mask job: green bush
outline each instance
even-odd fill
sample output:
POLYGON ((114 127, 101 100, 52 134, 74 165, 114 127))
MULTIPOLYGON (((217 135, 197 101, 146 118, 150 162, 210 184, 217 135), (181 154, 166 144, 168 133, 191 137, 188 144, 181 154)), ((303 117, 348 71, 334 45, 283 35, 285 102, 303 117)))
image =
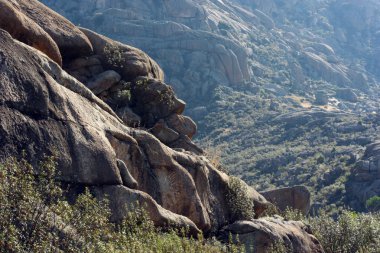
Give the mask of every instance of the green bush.
POLYGON ((378 253, 380 248, 380 214, 360 214, 349 211, 344 211, 336 221, 323 212, 317 217, 307 219, 307 222, 311 225, 312 230, 323 246, 326 252, 327 253, 353 253, 357 252, 374 253, 378 253))
POLYGON ((235 177, 230 177, 226 199, 227 199, 229 208, 230 208, 232 217, 230 217, 234 220, 243 220, 245 219, 249 220, 254 218, 254 209, 253 200, 249 198, 248 193, 247 195, 248 190, 246 185, 239 179, 235 177))
POLYGON ((69 204, 64 197, 64 193, 54 179, 56 174, 54 159, 49 158, 38 167, 38 176, 31 166, 24 160, 9 159, 0 166, 0 252, 8 253, 41 252, 63 252, 71 253, 84 252, 88 253, 103 252, 115 253, 120 252, 153 252, 157 253, 198 252, 210 253, 223 252, 241 252, 236 245, 224 245, 215 241, 205 240, 201 235, 196 239, 179 236, 180 232, 184 235, 186 231, 180 231, 172 230, 165 233, 155 228, 144 209, 136 205, 130 211, 125 220, 117 224, 109 222, 110 212, 107 201, 99 201, 92 196, 89 190, 78 196, 73 204, 69 204))
POLYGON ((374 196, 370 198, 366 201, 366 207, 369 211, 374 212, 380 211, 380 196, 374 196))
POLYGON ((108 64, 114 67, 119 68, 123 68, 124 53, 122 49, 118 46, 117 45, 107 44, 104 48, 104 55, 106 56, 106 60, 108 64))
MULTIPOLYGON (((319 215, 314 217, 306 217, 299 211, 288 208, 283 212, 274 211, 274 215, 281 215, 286 220, 294 220, 301 221, 309 225, 313 233, 322 245, 326 253, 379 253, 380 245, 380 213, 366 214, 353 212, 346 210, 339 215, 337 219, 332 218, 325 210, 320 211, 319 215)), ((275 243, 272 247, 272 252, 288 252, 285 246, 278 243, 275 243)))
POLYGON ((289 220, 301 221, 305 219, 305 217, 301 211, 297 209, 292 209, 288 207, 287 207, 284 212, 283 211, 280 215, 284 217, 284 219, 289 220))

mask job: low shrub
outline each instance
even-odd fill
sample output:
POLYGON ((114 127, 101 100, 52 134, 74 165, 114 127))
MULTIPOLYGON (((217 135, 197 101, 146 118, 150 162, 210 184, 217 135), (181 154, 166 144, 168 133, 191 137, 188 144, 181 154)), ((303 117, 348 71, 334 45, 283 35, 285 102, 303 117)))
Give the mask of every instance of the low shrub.
POLYGON ((230 177, 227 195, 226 198, 228 202, 228 205, 231 211, 232 219, 235 220, 249 220, 254 218, 254 209, 253 200, 249 198, 248 193, 247 195, 248 190, 247 186, 239 179, 235 177, 230 177))
POLYGON ((315 235, 319 240, 327 253, 354 253, 358 252, 373 253, 378 253, 380 248, 380 214, 360 214, 349 211, 345 211, 335 220, 326 214, 327 213, 322 212, 316 217, 306 219, 315 235))
MULTIPOLYGON (((325 210, 321 210, 317 216, 313 217, 305 217, 300 211, 288 208, 283 212, 276 211, 273 215, 281 215, 286 220, 294 220, 301 221, 309 225, 313 233, 322 245, 326 253, 379 253, 380 245, 380 213, 364 214, 366 213, 356 213, 351 211, 345 210, 335 219, 330 216, 325 210)), ((282 245, 277 243, 273 245, 272 250, 274 252, 289 252, 282 245)))

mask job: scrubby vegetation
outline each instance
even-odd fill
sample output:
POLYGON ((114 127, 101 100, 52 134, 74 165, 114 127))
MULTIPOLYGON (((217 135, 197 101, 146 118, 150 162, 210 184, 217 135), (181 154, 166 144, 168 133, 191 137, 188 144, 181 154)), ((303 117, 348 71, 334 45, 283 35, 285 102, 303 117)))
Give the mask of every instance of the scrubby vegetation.
POLYGON ((322 209, 317 216, 311 217, 305 217, 300 212, 288 209, 282 214, 286 220, 299 220, 304 222, 309 225, 313 233, 323 246, 326 253, 376 253, 380 252, 380 213, 374 213, 366 214, 345 210, 335 219, 330 216, 322 209))
MULTIPOLYGON (((49 158, 38 166, 38 173, 24 160, 9 159, 0 166, 0 252, 16 253, 21 252, 195 252, 244 252, 241 248, 233 244, 224 245, 215 240, 205 239, 201 235, 196 239, 185 237, 186 231, 175 231, 163 232, 156 228, 143 209, 137 204, 131 210, 124 221, 116 224, 109 222, 110 212, 106 201, 99 201, 93 197, 88 189, 78 196, 73 203, 69 203, 65 197, 65 193, 60 186, 54 179, 56 174, 54 159, 49 158)), ((356 252, 377 253, 380 247, 380 213, 366 214, 361 214, 345 211, 335 220, 322 211, 317 217, 305 217, 298 212, 289 210, 281 214, 286 219, 301 220, 309 224, 312 230, 324 247, 327 253, 352 253, 356 252)), ((244 186, 238 179, 232 178, 230 185, 231 189, 230 193, 236 203, 246 206, 244 186)), ((279 244, 273 246, 273 252, 286 252, 286 246, 279 244)), ((237 215, 247 215, 241 213, 237 215)))
POLYGON ((254 208, 253 203, 250 199, 247 193, 248 187, 239 179, 235 177, 230 177, 229 187, 226 198, 230 207, 232 211, 232 220, 249 220, 254 218, 254 208))
POLYGON ((319 239, 327 253, 335 253, 339 252, 344 253, 359 252, 374 253, 378 253, 380 249, 380 214, 360 214, 348 211, 344 211, 336 221, 323 212, 314 218, 309 218, 308 221, 317 238, 319 239))
POLYGON ((0 165, 0 252, 8 253, 31 252, 145 252, 195 252, 204 252, 208 253, 219 252, 241 252, 236 245, 223 245, 219 242, 205 239, 201 235, 196 239, 185 237, 186 231, 176 231, 162 232, 155 227, 143 209, 138 204, 130 211, 125 220, 117 224, 109 222, 110 212, 106 201, 99 201, 93 197, 88 189, 83 194, 79 195, 73 203, 69 203, 65 197, 65 193, 54 179, 56 174, 55 169, 54 159, 49 158, 38 167, 38 173, 24 160, 11 159, 0 165))

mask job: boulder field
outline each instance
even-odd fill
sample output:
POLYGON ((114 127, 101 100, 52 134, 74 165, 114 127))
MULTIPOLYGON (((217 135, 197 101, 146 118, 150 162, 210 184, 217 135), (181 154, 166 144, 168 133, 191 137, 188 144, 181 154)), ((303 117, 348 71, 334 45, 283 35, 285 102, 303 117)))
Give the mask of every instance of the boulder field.
MULTIPOLYGON (((94 195, 100 198, 109 197, 113 221, 121 220, 126 214, 128 205, 137 201, 145 205, 149 215, 157 226, 173 225, 179 227, 188 227, 192 236, 202 231, 207 235, 232 231, 256 242, 268 228, 276 235, 266 236, 266 243, 261 243, 256 252, 265 252, 273 241, 279 239, 292 246, 295 252, 324 252, 316 238, 301 224, 263 218, 237 222, 234 218, 234 207, 226 197, 231 190, 230 177, 213 166, 204 153, 191 139, 196 132, 196 124, 183 114, 185 103, 176 97, 171 87, 165 84, 163 71, 150 57, 140 50, 112 40, 89 30, 78 28, 61 16, 35 0, 0 0, 0 160, 24 156, 38 170, 38 163, 47 155, 55 155, 59 173, 58 180, 76 187, 89 187, 94 195)), ((242 183, 247 189, 248 200, 253 202, 255 215, 259 218, 270 204, 260 193, 242 183)))

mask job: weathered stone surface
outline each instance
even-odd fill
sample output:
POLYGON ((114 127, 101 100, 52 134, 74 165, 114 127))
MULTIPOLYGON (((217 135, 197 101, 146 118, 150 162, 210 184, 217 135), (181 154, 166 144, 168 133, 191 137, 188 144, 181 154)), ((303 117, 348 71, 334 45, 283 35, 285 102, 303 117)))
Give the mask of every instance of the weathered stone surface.
POLYGON ((0 94, 1 114, 0 129, 1 159, 11 156, 19 157, 24 149, 28 160, 35 166, 44 154, 57 153, 58 170, 61 172, 60 179, 72 184, 101 186, 108 185, 120 186, 126 184, 134 188, 135 184, 125 177, 125 171, 121 171, 117 163, 118 159, 124 162, 131 175, 138 183, 138 188, 153 197, 162 207, 192 220, 198 228, 207 231, 212 227, 216 229, 230 222, 229 217, 229 208, 225 206, 225 194, 221 194, 219 186, 225 184, 227 176, 219 172, 205 160, 192 154, 186 154, 187 161, 177 162, 179 153, 167 147, 146 131, 127 128, 111 109, 95 96, 82 84, 62 70, 59 66, 38 51, 15 41, 3 30, 0 37, 0 53, 2 65, 8 68, 1 68, 0 81, 2 93, 0 94), (17 51, 17 58, 13 53, 17 51))
POLYGON ((128 106, 123 106, 125 107, 122 107, 115 109, 116 114, 120 117, 125 124, 131 127, 139 127, 141 124, 141 117, 134 113, 128 106))
MULTIPOLYGON (((0 54, 2 59, 1 80, 1 87, 2 93, 0 97, 1 111, 1 141, 3 148, 1 154, 2 158, 13 155, 20 156, 20 149, 25 149, 27 153, 34 162, 45 154, 50 154, 58 152, 57 157, 62 172, 61 180, 86 184, 119 184, 121 180, 115 161, 112 157, 112 153, 103 151, 110 147, 105 138, 99 136, 98 124, 103 125, 102 121, 110 115, 102 110, 100 106, 107 108, 105 104, 93 97, 94 101, 90 101, 79 94, 58 84, 56 78, 60 75, 64 78, 61 83, 72 81, 75 85, 75 79, 71 79, 67 74, 54 72, 61 71, 58 65, 29 48, 24 47, 12 40, 7 32, 1 31, 1 43, 0 54), (92 103, 100 105, 98 110, 92 108, 92 103), (48 69, 48 65, 53 66, 56 70, 48 69), (91 125, 85 123, 91 121, 91 125), (16 51, 18 58, 14 55, 16 51)), ((85 88, 77 82, 78 91, 85 88)), ((113 121, 118 122, 115 117, 113 121)))
POLYGON ((168 144, 175 141, 176 140, 180 137, 180 134, 172 129, 168 127, 164 120, 159 120, 154 126, 153 128, 149 129, 149 131, 161 141, 166 144, 168 144))
POLYGON ((62 1, 42 0, 47 4, 76 22, 86 27, 140 48, 149 53, 161 66, 167 74, 167 80, 181 97, 185 97, 191 106, 193 101, 199 102, 206 98, 217 85, 225 85, 235 87, 251 81, 255 83, 278 83, 288 87, 288 82, 306 92, 310 83, 304 81, 309 78, 313 81, 322 80, 328 82, 330 87, 339 86, 350 86, 357 89, 370 88, 371 78, 357 82, 352 74, 357 71, 361 75, 366 73, 370 68, 377 69, 378 43, 378 18, 375 11, 380 6, 374 1, 363 7, 359 0, 339 3, 330 2, 320 9, 320 2, 310 1, 286 1, 236 0, 232 1, 220 0, 194 1, 183 0, 173 1, 135 1, 121 2, 116 0, 98 1, 89 0, 79 1, 68 0, 62 1), (284 69, 287 77, 267 74, 273 70, 278 71, 278 61, 271 58, 284 60, 284 69), (358 62, 359 68, 345 60, 351 57, 362 58, 363 64, 358 62), (251 65, 260 65, 264 71, 257 75, 251 65), (310 54, 304 59, 303 51, 310 54), (314 10, 311 14, 304 10, 314 10), (356 51, 355 56, 349 52, 356 51), (362 27, 371 27, 366 30, 362 27))
POLYGON ((108 70, 96 76, 91 80, 87 83, 87 87, 96 95, 98 95, 104 91, 108 90, 110 88, 121 80, 121 76, 115 71, 112 70, 108 70))
POLYGON ((322 57, 311 52, 303 52, 300 57, 300 62, 312 77, 323 76, 325 80, 330 82, 335 83, 341 86, 345 86, 352 85, 352 83, 348 76, 348 73, 344 71, 344 69, 329 63, 324 59, 322 57))
POLYGON ((92 54, 92 46, 87 37, 75 26, 69 21, 36 0, 30 0, 26 1, 22 0, 10 1, 16 9, 21 11, 32 20, 38 24, 44 31, 48 33, 58 46, 64 61, 80 56, 92 54))
MULTIPOLYGON (((109 197, 114 220, 122 219, 127 211, 126 204, 132 204, 137 201, 147 205, 147 211, 157 226, 165 226, 172 224, 180 228, 188 226, 192 235, 196 235, 201 229, 205 233, 218 231, 221 227, 235 222, 232 208, 226 199, 230 177, 218 170, 205 157, 198 155, 203 152, 189 139, 196 131, 195 124, 188 118, 177 115, 182 113, 185 106, 184 102, 176 98, 172 89, 163 83, 163 76, 158 66, 146 55, 138 50, 116 42, 87 30, 85 32, 94 46, 95 56, 88 52, 79 40, 73 39, 72 44, 57 43, 62 53, 69 48, 78 47, 80 60, 76 54, 62 54, 71 71, 88 71, 84 79, 90 80, 103 71, 116 71, 124 80, 114 83, 99 95, 103 100, 99 99, 86 86, 63 70, 60 66, 39 51, 15 40, 7 32, 0 30, 0 139, 0 160, 13 156, 20 157, 24 150, 27 158, 38 170, 38 163, 45 154, 55 154, 57 158, 57 168, 61 173, 58 179, 78 186, 90 186, 98 198, 109 197), (123 107, 131 115, 135 114, 145 126, 153 126, 162 119, 173 117, 170 127, 179 131, 178 145, 194 152, 176 150, 165 145, 144 128, 133 128, 126 126, 127 119, 121 119, 116 115, 122 115, 122 111, 115 112, 106 104, 112 96, 107 93, 116 92, 120 88, 130 88, 132 98, 123 107), (106 45, 115 46, 122 51, 122 60, 128 67, 113 67, 104 54, 106 45), (97 66, 96 70, 90 70, 92 66, 97 66)), ((256 216, 260 216, 269 204, 266 199, 252 188, 247 186, 249 200, 254 203, 256 216)), ((63 18, 61 27, 59 18, 49 29, 63 30, 69 26, 63 18)), ((40 6, 31 2, 19 5, 31 11, 40 6)), ((30 14, 41 22, 46 21, 39 10, 30 14)), ((57 32, 55 40, 62 42, 65 36, 57 32)), ((264 224, 270 228, 280 229, 282 227, 271 224, 264 224)), ((191 16, 196 9, 187 13, 183 12, 184 17, 191 16)), ((305 243, 302 247, 313 249, 309 244, 305 243)), ((293 233, 290 226, 286 231, 293 233)), ((54 14, 49 16, 48 22, 54 14)))
POLYGON ((22 42, 39 50, 44 53, 57 63, 57 64, 62 65, 62 58, 60 54, 58 46, 56 44, 49 34, 44 31, 39 25, 25 15, 20 11, 15 8, 8 1, 2 0, 0 2, 0 28, 5 30, 9 32, 12 37, 22 42))
POLYGON ((176 214, 165 209, 158 205, 156 201, 152 199, 152 197, 145 193, 137 190, 133 190, 120 185, 118 186, 111 186, 93 187, 92 189, 97 197, 101 199, 108 198, 110 202, 110 207, 112 211, 112 215, 111 219, 114 221, 121 221, 127 214, 128 210, 132 210, 129 208, 139 208, 135 205, 139 204, 143 207, 145 207, 148 214, 156 226, 164 227, 175 226, 179 228, 188 228, 190 235, 196 237, 200 232, 196 225, 189 219, 183 216, 176 214))
MULTIPOLYGON (((229 187, 229 182, 230 178, 226 174, 221 172, 210 165, 208 160, 202 156, 197 158, 192 153, 187 151, 183 152, 175 151, 173 158, 187 170, 192 176, 203 203, 207 206, 212 205, 216 201, 221 204, 212 208, 212 213, 210 213, 211 221, 216 222, 218 227, 224 224, 230 223, 233 221, 231 213, 231 208, 226 199, 229 187), (213 199, 207 197, 210 191, 215 199, 213 199)), ((258 218, 267 209, 270 204, 264 197, 251 187, 247 186, 242 180, 242 184, 245 185, 248 190, 248 197, 253 201, 255 214, 258 218)))
POLYGON ((94 53, 102 57, 102 62, 106 65, 108 69, 112 69, 120 73, 123 79, 130 82, 139 76, 145 76, 162 80, 165 78, 162 70, 152 59, 139 49, 119 43, 87 29, 81 28, 81 30, 90 40, 94 49, 94 53))
POLYGON ((77 58, 66 64, 65 69, 67 69, 69 71, 73 71, 88 67, 101 65, 100 56, 96 55, 92 55, 94 56, 87 57, 83 57, 77 58))
POLYGON ((187 151, 189 151, 195 154, 200 155, 204 154, 204 151, 199 147, 191 141, 191 140, 188 136, 184 135, 180 135, 180 137, 176 140, 174 142, 170 143, 170 147, 174 148, 183 149, 187 151))
POLYGON ((105 71, 101 63, 100 57, 96 55, 91 55, 93 56, 88 56, 76 58, 73 60, 65 64, 65 69, 70 75, 74 77, 81 82, 85 84, 86 84, 97 75, 98 75, 105 71))
MULTIPOLYGON (((226 206, 225 193, 228 182, 228 176, 218 171, 206 160, 191 153, 181 153, 170 149, 146 131, 127 128, 110 108, 95 96, 82 84, 62 70, 59 66, 38 51, 13 40, 4 30, 0 37, 0 53, 2 65, 8 68, 1 68, 0 81, 2 93, 0 95, 1 112, 0 131, 0 143, 2 147, 0 157, 4 159, 9 156, 19 156, 24 149, 28 160, 35 166, 44 154, 57 153, 58 168, 61 172, 60 179, 73 184, 102 186, 107 185, 120 186, 124 184, 134 188, 136 184, 130 178, 137 180, 139 190, 147 193, 162 207, 192 220, 198 228, 204 231, 218 228, 233 221, 230 217, 230 207, 226 206), (131 175, 127 178, 125 172, 118 165, 118 160, 123 161, 131 175), (13 53, 17 51, 17 58, 13 53)), ((265 204, 266 200, 258 194, 251 196, 252 200, 265 204)))
POLYGON ((231 233, 234 239, 238 236, 239 241, 243 243, 246 246, 247 252, 262 253, 269 253, 272 246, 279 243, 287 247, 289 252, 300 253, 323 253, 324 251, 317 239, 313 236, 309 228, 301 222, 295 221, 286 221, 275 218, 263 218, 251 221, 238 221, 224 228, 221 233, 221 237, 227 242, 229 234, 231 233))
MULTIPOLYGON (((86 27, 111 37, 115 35, 123 42, 140 48, 149 53, 165 70, 169 77, 168 82, 174 86, 177 93, 186 98, 207 97, 208 93, 217 85, 238 85, 251 79, 247 52, 234 36, 221 36, 218 31, 225 24, 231 24, 231 29, 247 32, 251 32, 249 25, 244 23, 243 19, 250 20, 262 20, 253 14, 238 8, 229 2, 210 0, 210 4, 205 2, 183 0, 175 1, 130 1, 121 3, 113 0, 105 1, 71 1, 63 3, 59 1, 43 0, 48 6, 53 6, 66 16, 86 27), (244 18, 237 15, 242 14, 244 18)), ((270 19, 267 15, 261 24, 265 24, 270 19)))
POLYGON ((315 95, 315 103, 319 105, 327 105, 328 103, 329 98, 328 94, 324 91, 317 91, 315 95))
POLYGON ((166 122, 170 128, 183 135, 187 135, 190 139, 196 134, 197 128, 197 127, 194 121, 190 118, 186 116, 175 114, 173 114, 167 118, 166 122))
POLYGON ((253 13, 259 18, 261 22, 267 29, 271 29, 275 28, 275 24, 273 20, 267 15, 263 12, 259 10, 254 10, 253 13))
POLYGON ((129 170, 125 164, 122 160, 117 159, 117 165, 119 169, 122 181, 125 186, 131 189, 135 189, 138 187, 138 183, 133 177, 129 171, 129 170))
POLYGON ((288 208, 295 209, 301 211, 305 216, 309 212, 311 204, 311 195, 308 189, 304 186, 297 186, 293 187, 283 188, 269 191, 261 192, 261 193, 267 200, 275 205, 280 211, 284 211, 288 208))

